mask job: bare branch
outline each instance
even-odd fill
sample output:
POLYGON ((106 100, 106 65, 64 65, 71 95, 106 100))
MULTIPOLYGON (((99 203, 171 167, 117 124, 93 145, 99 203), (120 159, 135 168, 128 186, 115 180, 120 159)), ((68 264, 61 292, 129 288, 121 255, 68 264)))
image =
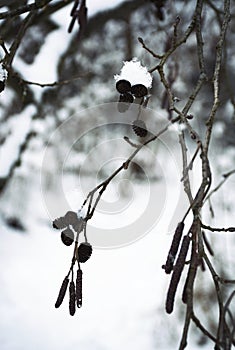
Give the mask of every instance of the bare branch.
POLYGON ((52 1, 53 0, 35 0, 35 2, 31 4, 25 5, 16 9, 11 11, 7 11, 0 13, 0 20, 3 19, 11 18, 17 16, 18 16, 24 13, 34 11, 40 9, 44 7, 52 1))

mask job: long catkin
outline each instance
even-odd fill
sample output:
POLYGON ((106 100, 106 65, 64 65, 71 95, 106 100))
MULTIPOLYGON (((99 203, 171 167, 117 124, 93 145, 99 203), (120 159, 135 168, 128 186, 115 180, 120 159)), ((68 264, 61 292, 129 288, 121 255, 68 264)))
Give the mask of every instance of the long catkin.
POLYGON ((59 308, 62 303, 67 290, 68 285, 69 281, 69 278, 67 277, 66 276, 62 283, 57 299, 56 303, 55 304, 55 308, 59 308))
POLYGON ((76 309, 76 300, 75 285, 73 281, 70 282, 69 293, 69 308, 70 314, 72 317, 75 313, 76 309))
POLYGON ((179 222, 176 228, 171 245, 167 258, 166 263, 164 266, 165 271, 168 275, 173 269, 174 261, 177 253, 183 232, 184 227, 184 223, 183 222, 179 222))
POLYGON ((76 294, 77 306, 79 309, 82 305, 82 270, 80 269, 79 268, 77 272, 76 285, 76 294))
POLYGON ((174 268, 170 283, 167 294, 166 303, 166 312, 168 313, 172 313, 174 305, 175 294, 177 289, 180 278, 184 267, 187 254, 190 242, 190 238, 188 235, 184 236, 180 251, 174 268))

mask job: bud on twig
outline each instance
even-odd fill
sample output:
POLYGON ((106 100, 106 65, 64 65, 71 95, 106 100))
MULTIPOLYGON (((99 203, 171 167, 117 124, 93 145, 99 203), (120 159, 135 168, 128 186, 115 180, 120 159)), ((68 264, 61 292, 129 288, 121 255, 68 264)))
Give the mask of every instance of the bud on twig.
POLYGON ((175 295, 180 278, 184 267, 190 241, 190 237, 188 235, 184 236, 180 251, 174 268, 169 287, 167 294, 166 305, 166 312, 168 313, 172 313, 174 304, 175 295))
POLYGON ((69 278, 67 277, 66 276, 62 283, 59 293, 57 300, 55 304, 55 308, 59 308, 62 303, 67 290, 68 284, 69 282, 69 278))

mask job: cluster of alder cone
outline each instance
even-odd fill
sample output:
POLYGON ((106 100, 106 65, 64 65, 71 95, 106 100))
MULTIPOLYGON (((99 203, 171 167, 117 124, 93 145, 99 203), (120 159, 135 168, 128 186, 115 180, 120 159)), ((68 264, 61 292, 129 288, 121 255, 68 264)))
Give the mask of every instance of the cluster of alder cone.
MULTIPOLYGON (((148 91, 147 87, 142 84, 138 84, 132 85, 131 84, 128 80, 122 79, 117 81, 116 86, 117 91, 120 93, 118 105, 118 111, 121 113, 125 113, 133 102, 139 103, 141 105, 143 104, 148 95, 148 91)), ((133 121, 132 126, 133 130, 137 136, 142 137, 146 137, 148 133, 148 131, 145 122, 137 118, 137 119, 133 121)))
POLYGON ((62 283, 55 305, 56 308, 59 308, 63 301, 69 285, 69 311, 71 316, 75 315, 76 309, 76 304, 79 309, 82 305, 82 271, 79 263, 85 263, 90 257, 92 253, 92 248, 91 244, 86 241, 81 243, 78 246, 78 240, 79 234, 83 231, 84 227, 84 222, 83 218, 78 216, 75 212, 69 211, 62 217, 58 218, 53 221, 53 228, 64 230, 61 233, 61 240, 67 247, 75 243, 74 253, 72 261, 71 266, 68 273, 65 277, 62 283), (77 261, 78 265, 76 280, 76 285, 74 279, 74 266, 77 261), (71 274, 71 280, 69 279, 71 274))

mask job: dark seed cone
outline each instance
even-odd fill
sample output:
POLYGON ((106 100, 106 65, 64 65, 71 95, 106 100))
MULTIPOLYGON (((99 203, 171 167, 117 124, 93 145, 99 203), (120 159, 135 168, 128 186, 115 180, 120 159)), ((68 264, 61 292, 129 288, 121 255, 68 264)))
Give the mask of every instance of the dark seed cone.
POLYGON ((70 283, 69 290, 69 311, 71 316, 73 316, 75 314, 76 308, 76 299, 75 284, 72 280, 70 283))
POLYGON ((53 228, 60 229, 62 229, 66 227, 67 226, 64 220, 64 217, 60 217, 56 219, 53 221, 53 228))
POLYGON ((122 80, 117 81, 116 86, 117 91, 122 94, 123 94, 130 91, 131 90, 131 86, 130 82, 124 79, 120 79, 122 80))
POLYGON ((127 92, 128 93, 121 94, 119 98, 118 106, 116 107, 118 107, 118 111, 121 113, 125 113, 129 108, 131 103, 133 103, 134 99, 132 95, 131 94, 127 92))
POLYGON ((190 238, 187 234, 187 236, 184 236, 180 251, 174 268, 170 283, 167 294, 166 305, 166 312, 168 313, 172 313, 174 305, 175 294, 177 289, 178 284, 184 267, 187 254, 190 242, 190 238))
POLYGON ((145 137, 147 134, 148 133, 146 125, 144 121, 140 120, 137 120, 133 121, 133 123, 132 128, 136 135, 140 137, 145 137))
POLYGON ((146 96, 148 93, 148 91, 146 87, 142 84, 136 84, 131 87, 131 92, 134 96, 138 98, 146 96))
POLYGON ((83 263, 87 261, 90 257, 92 253, 92 246, 87 242, 83 243, 81 243, 78 248, 78 254, 79 262, 83 263))
POLYGON ((74 235, 73 231, 69 228, 65 229, 67 230, 62 231, 61 235, 61 239, 63 243, 67 246, 71 246, 69 245, 73 244, 74 240, 74 235))
POLYGON ((117 108, 120 114, 121 113, 125 113, 129 108, 129 104, 125 103, 121 103, 119 102, 117 106, 117 108))
POLYGON ((5 81, 0 81, 0 94, 5 88, 5 81))
POLYGON ((180 243, 183 232, 184 227, 184 223, 182 222, 178 223, 178 224, 174 234, 170 249, 167 257, 166 264, 162 267, 164 268, 166 273, 169 274, 173 270, 173 266, 176 254, 177 254, 179 245, 180 243))
POLYGON ((63 281, 58 295, 57 300, 55 304, 55 308, 59 308, 62 303, 67 290, 68 285, 69 281, 69 279, 67 276, 63 281))
POLYGON ((78 308, 82 307, 82 271, 80 268, 77 272, 76 285, 76 294, 77 306, 78 308))
POLYGON ((132 95, 131 94, 127 92, 128 93, 121 94, 119 98, 119 102, 129 103, 133 103, 134 99, 132 95))
POLYGON ((84 220, 81 218, 79 218, 77 222, 73 224, 72 225, 73 229, 78 233, 79 233, 83 230, 84 226, 84 220))
POLYGON ((78 219, 78 217, 76 213, 72 211, 68 211, 65 215, 64 217, 64 221, 67 226, 70 225, 75 225, 77 223, 78 219))

